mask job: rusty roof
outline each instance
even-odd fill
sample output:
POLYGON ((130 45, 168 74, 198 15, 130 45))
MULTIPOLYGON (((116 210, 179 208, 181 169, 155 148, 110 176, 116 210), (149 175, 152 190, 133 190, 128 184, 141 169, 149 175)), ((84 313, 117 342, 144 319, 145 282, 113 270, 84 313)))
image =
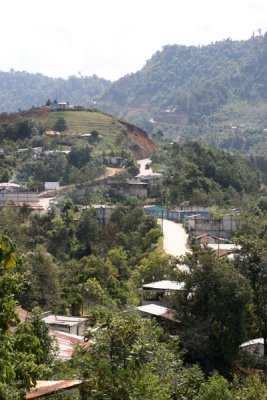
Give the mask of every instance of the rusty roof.
POLYGON ((58 353, 57 358, 58 358, 63 361, 71 359, 76 344, 79 344, 84 347, 88 347, 90 346, 90 342, 86 342, 84 341, 84 337, 59 331, 51 330, 50 329, 49 334, 53 337, 54 337, 58 345, 58 353))
POLYGON ((26 394, 25 399, 32 399, 44 397, 52 394, 61 392, 70 389, 74 388, 79 386, 82 382, 81 380, 62 380, 60 381, 37 381, 36 386, 34 387, 26 394))

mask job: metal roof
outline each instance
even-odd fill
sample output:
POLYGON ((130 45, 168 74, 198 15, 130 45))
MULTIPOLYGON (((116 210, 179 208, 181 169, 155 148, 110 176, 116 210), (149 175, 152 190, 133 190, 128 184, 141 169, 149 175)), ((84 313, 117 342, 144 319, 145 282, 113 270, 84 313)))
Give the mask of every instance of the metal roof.
POLYGON ((136 307, 137 310, 143 312, 157 316, 160 316, 170 311, 168 308, 161 306, 153 304, 147 304, 149 305, 145 305, 136 307))
POLYGON ((82 382, 81 380, 63 380, 59 381, 37 381, 36 386, 29 391, 24 398, 28 399, 32 399, 44 397, 54 393, 58 393, 60 391, 71 389, 79 386, 82 382))
POLYGON ((220 244, 208 244, 207 246, 217 251, 218 249, 223 250, 229 251, 240 250, 241 248, 241 246, 240 245, 236 245, 232 243, 222 243, 220 244))
POLYGON ((78 344, 82 345, 84 347, 88 347, 90 346, 90 342, 86 342, 84 341, 84 337, 59 331, 54 330, 50 330, 49 333, 56 341, 58 345, 58 351, 57 358, 63 361, 71 359, 73 354, 75 345, 78 344))
POLYGON ((163 280, 161 281, 145 284, 141 287, 145 290, 168 290, 177 291, 184 290, 185 286, 184 282, 179 282, 167 280, 163 280))
POLYGON ((50 324, 62 325, 69 326, 73 326, 77 325, 82 322, 84 322, 88 319, 85 318, 64 316, 50 315, 43 318, 42 319, 45 323, 50 324))
POLYGON ((136 310, 140 311, 140 312, 155 316, 161 317, 172 321, 176 321, 177 323, 177 316, 175 311, 166 307, 154 304, 149 304, 145 305, 136 307, 136 310))
POLYGON ((22 186, 20 185, 15 183, 9 182, 1 182, 0 185, 0 187, 8 187, 19 188, 22 186))
POLYGON ((238 347, 242 348, 252 345, 258 344, 262 344, 263 346, 264 342, 264 339, 262 338, 256 338, 254 339, 253 339, 249 341, 243 343, 238 347))

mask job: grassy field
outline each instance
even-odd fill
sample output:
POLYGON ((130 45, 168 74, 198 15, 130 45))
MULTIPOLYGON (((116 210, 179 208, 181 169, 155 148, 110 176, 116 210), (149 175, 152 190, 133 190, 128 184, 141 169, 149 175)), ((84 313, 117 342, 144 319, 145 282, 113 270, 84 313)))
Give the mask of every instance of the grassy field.
POLYGON ((97 131, 99 135, 99 139, 93 143, 94 151, 96 153, 100 153, 113 151, 117 156, 123 149, 125 150, 129 149, 130 140, 127 137, 127 129, 113 117, 97 111, 57 111, 49 112, 51 111, 36 115, 32 115, 32 118, 40 121, 47 130, 53 129, 54 124, 59 117, 62 117, 66 120, 68 128, 64 134, 65 139, 68 138, 78 146, 84 146, 88 144, 92 146, 88 138, 81 138, 79 134, 87 134, 93 131, 97 131))

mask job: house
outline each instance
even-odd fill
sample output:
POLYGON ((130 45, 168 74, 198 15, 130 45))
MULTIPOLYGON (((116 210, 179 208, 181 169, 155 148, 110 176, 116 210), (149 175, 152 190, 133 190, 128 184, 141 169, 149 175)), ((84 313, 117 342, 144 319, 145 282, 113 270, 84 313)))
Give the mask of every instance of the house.
POLYGON ((264 339, 262 338, 256 338, 243 343, 239 346, 240 350, 241 350, 247 353, 248 355, 253 356, 256 362, 259 363, 262 361, 263 361, 264 353, 264 339))
POLYGON ((204 233, 205 233, 221 238, 227 239, 231 239, 232 236, 236 228, 237 222, 237 217, 231 214, 226 214, 219 218, 213 217, 209 215, 204 215, 198 214, 196 215, 192 215, 188 217, 188 228, 190 237, 193 238, 204 233))
POLYGON ((241 246, 233 244, 234 243, 219 243, 215 244, 207 244, 207 246, 215 251, 218 256, 218 257, 222 257, 226 256, 229 258, 230 254, 232 257, 237 251, 241 249, 241 246))
POLYGON ((116 206, 110 205, 92 205, 93 209, 94 208, 96 216, 96 218, 100 223, 100 224, 104 226, 108 224, 110 220, 111 216, 112 213, 115 207, 116 206))
POLYGON ((42 320, 48 325, 50 330, 55 330, 64 332, 77 335, 79 336, 83 336, 84 334, 87 319, 85 318, 69 316, 60 316, 52 314, 43 317, 42 320))
POLYGON ((0 185, 0 192, 6 192, 4 193, 10 192, 14 192, 18 191, 21 187, 21 185, 13 183, 14 182, 1 182, 0 185))
POLYGON ((144 182, 143 182, 138 178, 137 177, 133 178, 127 179, 127 187, 128 191, 124 191, 128 198, 129 197, 147 198, 148 188, 148 184, 144 182))
POLYGON ((104 162, 108 165, 113 167, 122 168, 124 165, 126 160, 125 159, 125 158, 115 156, 105 157, 104 162))
POLYGON ((139 178, 141 182, 148 183, 146 184, 151 184, 158 180, 162 178, 164 176, 160 173, 153 172, 149 174, 141 174, 141 173, 136 176, 136 178, 139 178))
POLYGON ((148 184, 143 182, 138 178, 131 178, 127 179, 124 177, 119 177, 115 175, 116 176, 111 176, 107 178, 107 184, 109 188, 115 191, 121 195, 126 198, 132 197, 145 198, 147 197, 148 189, 148 184))
POLYGON ((69 107, 69 103, 64 101, 60 101, 62 102, 58 102, 57 105, 57 109, 60 110, 67 110, 69 107))
POLYGON ((164 306, 166 304, 170 301, 171 297, 179 292, 183 292, 185 290, 185 286, 184 282, 179 282, 167 280, 158 281, 142 285, 141 292, 142 301, 142 305, 152 304, 164 306))
POLYGON ((58 190, 60 186, 59 182, 45 182, 45 189, 46 191, 51 190, 58 190))
POLYGON ((32 158, 35 159, 36 159, 40 158, 43 150, 42 147, 35 147, 31 149, 32 158))
POLYGON ((203 233, 199 235, 198 235, 195 237, 194 238, 195 244, 198 245, 214 244, 227 243, 228 241, 228 240, 223 238, 219 238, 213 235, 207 233, 203 233))
POLYGON ((20 203, 26 203, 24 204, 33 203, 38 203, 39 201, 38 194, 34 192, 12 192, 14 191, 9 192, 9 191, 5 189, 1 189, 1 185, 0 187, 0 203, 4 203, 11 202, 15 204, 20 203))

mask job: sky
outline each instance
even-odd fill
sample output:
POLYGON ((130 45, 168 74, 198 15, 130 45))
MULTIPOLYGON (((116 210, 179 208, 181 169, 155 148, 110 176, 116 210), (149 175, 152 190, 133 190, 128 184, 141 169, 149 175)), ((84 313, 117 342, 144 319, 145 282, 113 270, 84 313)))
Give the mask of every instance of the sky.
POLYGON ((229 38, 233 40, 245 40, 250 38, 254 31, 257 36, 259 28, 263 34, 267 31, 267 0, 53 0, 2 0, 1 6, 0 41, 0 70, 7 71, 11 69, 43 74, 51 77, 88 76, 95 74, 100 77, 114 81, 127 74, 140 70, 156 51, 169 44, 192 45, 203 45, 229 38))

